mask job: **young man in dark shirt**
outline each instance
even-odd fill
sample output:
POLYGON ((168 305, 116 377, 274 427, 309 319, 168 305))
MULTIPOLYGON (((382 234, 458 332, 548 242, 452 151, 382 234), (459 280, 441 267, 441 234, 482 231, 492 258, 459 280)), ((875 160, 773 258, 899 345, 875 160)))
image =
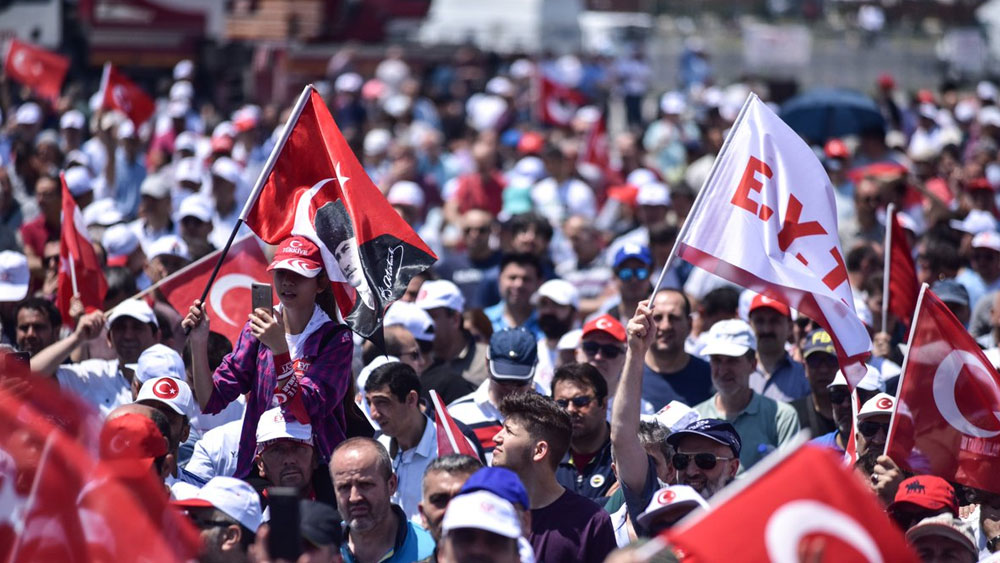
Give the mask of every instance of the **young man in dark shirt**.
POLYGON ((617 546, 609 514, 586 498, 565 489, 556 479, 556 468, 568 449, 573 429, 569 414, 558 406, 553 399, 534 393, 517 393, 504 398, 499 406, 504 418, 503 427, 494 438, 496 445, 493 456, 493 465, 510 469, 516 473, 524 485, 531 503, 531 529, 528 537, 538 561, 562 561, 601 562, 617 546))
POLYGON ((654 297, 650 306, 656 334, 645 355, 645 363, 642 381, 642 398, 652 403, 654 409, 660 409, 674 399, 690 406, 696 405, 712 396, 711 371, 708 362, 685 352, 685 341, 691 331, 691 305, 684 293, 671 289, 661 289, 654 297))
POLYGON ((569 451, 557 468, 556 476, 559 483, 568 489, 598 502, 602 502, 607 492, 617 480, 611 467, 612 463, 610 432, 610 426, 607 421, 608 406, 607 385, 602 375, 593 365, 582 363, 572 363, 560 367, 556 370, 552 383, 552 396, 558 405, 570 414, 573 430, 569 451))

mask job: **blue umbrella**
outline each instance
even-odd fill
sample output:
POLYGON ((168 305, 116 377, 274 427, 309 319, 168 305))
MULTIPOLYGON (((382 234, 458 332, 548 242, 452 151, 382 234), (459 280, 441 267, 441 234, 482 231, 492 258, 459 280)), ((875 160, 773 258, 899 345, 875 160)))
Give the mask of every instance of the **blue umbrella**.
POLYGON ((829 139, 857 134, 864 130, 875 128, 885 130, 886 122, 877 104, 869 96, 853 90, 829 88, 818 88, 790 99, 782 106, 780 116, 791 128, 809 141, 816 143, 822 143, 829 139))

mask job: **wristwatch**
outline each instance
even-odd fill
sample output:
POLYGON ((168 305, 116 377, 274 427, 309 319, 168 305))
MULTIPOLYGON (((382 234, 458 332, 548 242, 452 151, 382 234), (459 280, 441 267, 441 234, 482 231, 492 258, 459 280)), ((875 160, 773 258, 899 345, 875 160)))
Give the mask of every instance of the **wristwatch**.
POLYGON ((987 540, 986 544, 987 548, 991 553, 996 553, 994 552, 1000 551, 1000 534, 987 540))

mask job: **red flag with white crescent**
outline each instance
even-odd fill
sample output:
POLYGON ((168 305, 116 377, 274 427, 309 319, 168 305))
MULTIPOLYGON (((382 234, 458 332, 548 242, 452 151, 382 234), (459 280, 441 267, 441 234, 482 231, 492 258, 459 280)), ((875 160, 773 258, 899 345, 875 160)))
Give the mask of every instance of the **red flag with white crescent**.
POLYGON ((460 430, 448 411, 437 391, 431 390, 430 395, 435 411, 435 420, 437 436, 438 457, 453 454, 460 454, 479 459, 478 454, 465 436, 460 430))
POLYGON ((147 121, 154 114, 155 106, 153 99, 143 90, 110 63, 106 63, 102 80, 101 100, 103 109, 116 109, 127 115, 137 128, 147 121))
POLYGON ((70 64, 69 58, 17 39, 12 39, 8 47, 7 55, 4 62, 4 71, 9 77, 26 86, 39 95, 53 101, 57 99, 70 64))
POLYGON ((56 304, 62 316, 63 322, 66 326, 73 326, 70 314, 71 297, 77 293, 87 312, 103 310, 105 297, 108 289, 105 277, 86 229, 82 215, 66 184, 64 175, 60 173, 62 196, 62 218, 60 238, 60 263, 59 267, 56 304), (75 286, 72 272, 71 267, 75 272, 75 286))
POLYGON ((587 102, 583 93, 562 84, 540 73, 538 78, 539 82, 539 114, 543 124, 561 126, 569 125, 577 110, 587 102))

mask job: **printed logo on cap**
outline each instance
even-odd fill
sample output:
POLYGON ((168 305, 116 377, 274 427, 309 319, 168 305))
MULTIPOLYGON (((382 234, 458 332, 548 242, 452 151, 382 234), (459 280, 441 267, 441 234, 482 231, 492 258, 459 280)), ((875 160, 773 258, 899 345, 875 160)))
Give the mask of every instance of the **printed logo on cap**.
POLYGON ((607 330, 612 327, 612 323, 608 319, 604 318, 601 318, 596 321, 595 326, 598 329, 603 330, 607 330))
POLYGON ((112 437, 108 444, 108 447, 112 454, 117 455, 122 453, 130 448, 130 442, 127 436, 123 433, 118 433, 112 437))
POLYGON ((306 271, 319 270, 319 267, 299 259, 290 259, 287 263, 291 266, 302 269, 306 271))
POLYGON ((152 386, 152 391, 155 396, 164 399, 173 399, 177 397, 179 393, 179 388, 175 380, 169 377, 162 377, 152 386))
POLYGON ((662 491, 657 495, 656 500, 657 503, 663 505, 670 504, 676 497, 676 493, 672 490, 667 489, 662 491))
POLYGON ((893 405, 893 401, 889 398, 883 397, 876 402, 876 407, 882 410, 887 410, 891 409, 893 405))

